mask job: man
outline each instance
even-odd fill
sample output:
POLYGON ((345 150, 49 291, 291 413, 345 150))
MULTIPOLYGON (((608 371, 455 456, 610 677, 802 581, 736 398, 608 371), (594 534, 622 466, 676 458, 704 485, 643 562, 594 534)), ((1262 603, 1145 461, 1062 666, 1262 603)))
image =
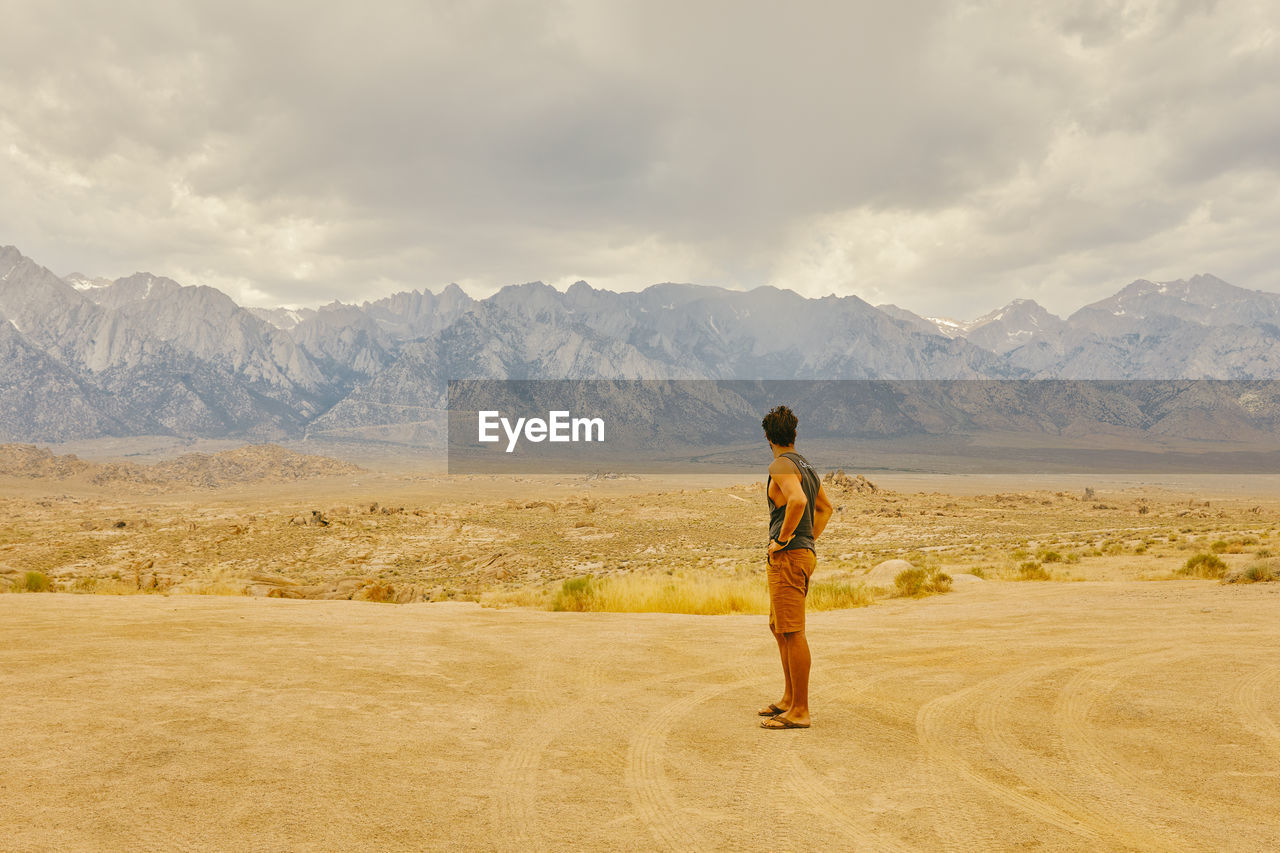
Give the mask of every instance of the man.
POLYGON ((784 675, 784 690, 782 699, 757 712, 767 718, 760 725, 767 729, 809 728, 810 724, 808 686, 811 657, 805 634, 805 605, 810 579, 816 565, 815 543, 832 515, 832 506, 814 469, 795 449, 797 418, 787 406, 777 406, 764 417, 762 424, 774 458, 769 467, 766 492, 770 515, 770 539, 767 547, 770 606, 770 628, 778 644, 784 675))

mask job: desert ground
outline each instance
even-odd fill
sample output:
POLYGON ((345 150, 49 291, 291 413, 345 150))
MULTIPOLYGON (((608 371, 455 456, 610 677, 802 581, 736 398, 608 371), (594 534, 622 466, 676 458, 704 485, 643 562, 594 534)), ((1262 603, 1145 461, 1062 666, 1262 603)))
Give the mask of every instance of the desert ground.
POLYGON ((733 478, 448 477, 441 474, 348 469, 293 481, 203 485, 81 471, 58 477, 10 474, 0 482, 0 700, 11 711, 0 743, 0 848, 7 850, 817 849, 1270 850, 1280 848, 1280 583, 1229 582, 1180 570, 1199 554, 1230 582, 1274 570, 1280 498, 1272 478, 932 478, 889 474, 827 481, 839 509, 821 546, 818 581, 849 594, 809 613, 814 727, 803 731, 761 731, 755 709, 780 697, 776 648, 750 595, 729 595, 726 616, 668 612, 557 612, 566 584, 590 577, 604 593, 584 608, 697 607, 719 590, 762 586, 763 484, 733 478), (902 560, 953 579, 948 592, 914 596, 884 575, 886 560, 902 560), (646 599, 627 578, 669 595, 646 599))

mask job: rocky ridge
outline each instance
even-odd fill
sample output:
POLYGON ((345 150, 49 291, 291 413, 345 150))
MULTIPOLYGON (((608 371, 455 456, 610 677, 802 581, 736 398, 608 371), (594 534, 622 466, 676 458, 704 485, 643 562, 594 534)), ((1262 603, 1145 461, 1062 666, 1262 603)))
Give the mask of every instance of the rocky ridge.
POLYGON ((322 456, 297 453, 273 444, 247 446, 212 454, 192 453, 150 465, 119 462, 96 463, 80 459, 75 454, 55 455, 50 449, 21 444, 2 444, 0 448, 0 476, 20 478, 61 480, 77 477, 99 485, 124 484, 171 487, 216 487, 274 482, 285 482, 354 473, 363 470, 352 464, 322 456))
POLYGON ((111 281, 76 273, 63 280, 10 246, 0 250, 0 441, 53 442, 108 436, 242 437, 259 442, 306 436, 421 444, 438 440, 448 379, 478 378, 749 379, 1280 379, 1280 295, 1242 289, 1207 275, 1163 283, 1140 280, 1062 320, 1030 300, 1019 300, 970 322, 932 321, 891 305, 875 307, 854 296, 809 299, 769 286, 745 292, 685 284, 658 284, 638 293, 613 293, 579 282, 562 292, 539 282, 510 286, 477 301, 453 284, 439 292, 411 291, 356 305, 336 302, 314 309, 244 309, 214 288, 184 285, 146 272, 111 281))

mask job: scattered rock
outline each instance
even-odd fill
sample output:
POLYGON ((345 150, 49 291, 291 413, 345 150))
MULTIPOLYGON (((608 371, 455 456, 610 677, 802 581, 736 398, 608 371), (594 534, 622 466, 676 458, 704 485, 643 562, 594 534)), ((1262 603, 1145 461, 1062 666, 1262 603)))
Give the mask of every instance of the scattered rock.
POLYGON ((290 519, 290 523, 299 526, 315 526, 326 527, 330 525, 329 521, 320 510, 312 510, 309 515, 305 514, 299 515, 290 519))
POLYGON ((822 482, 826 485, 842 491, 860 494, 877 494, 879 490, 877 486, 860 474, 850 477, 842 468, 835 471, 829 472, 822 478, 822 482))

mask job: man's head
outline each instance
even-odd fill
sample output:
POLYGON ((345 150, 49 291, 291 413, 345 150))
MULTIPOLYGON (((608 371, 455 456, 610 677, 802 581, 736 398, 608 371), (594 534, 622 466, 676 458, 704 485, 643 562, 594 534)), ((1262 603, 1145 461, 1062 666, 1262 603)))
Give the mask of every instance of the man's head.
POLYGON ((798 420, 795 414, 785 405, 779 405, 770 410, 762 420, 762 424, 766 437, 771 444, 781 447, 788 447, 795 444, 797 424, 798 420))

